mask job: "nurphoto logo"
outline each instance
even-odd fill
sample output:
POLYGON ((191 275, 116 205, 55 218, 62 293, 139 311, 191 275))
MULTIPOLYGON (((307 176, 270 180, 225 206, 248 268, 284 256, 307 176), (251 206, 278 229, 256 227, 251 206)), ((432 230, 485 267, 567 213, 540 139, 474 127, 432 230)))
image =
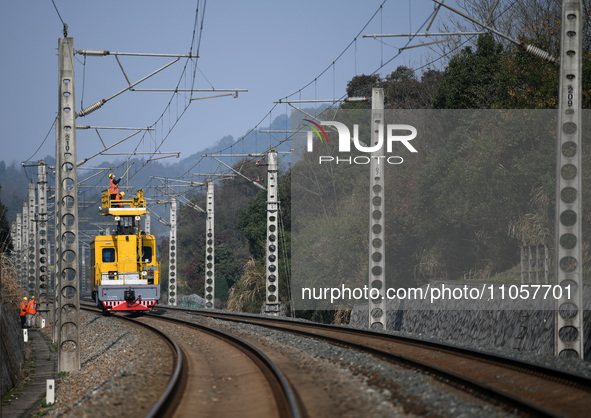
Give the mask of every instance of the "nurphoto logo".
POLYGON ((359 128, 358 124, 353 124, 353 134, 352 136, 349 129, 343 122, 333 121, 323 121, 317 123, 308 119, 304 119, 311 124, 307 125, 311 130, 307 132, 307 151, 312 153, 313 149, 314 137, 312 130, 321 141, 328 143, 328 137, 323 126, 331 126, 337 130, 338 134, 338 147, 339 153, 346 153, 351 152, 351 144, 352 142, 356 150, 360 152, 379 155, 350 157, 345 158, 337 156, 324 155, 319 157, 319 164, 330 162, 356 164, 369 164, 372 159, 379 164, 382 161, 389 164, 402 164, 403 158, 399 156, 392 156, 384 155, 382 148, 385 142, 386 146, 386 153, 391 154, 396 143, 402 144, 406 149, 412 153, 418 152, 410 142, 417 136, 417 129, 413 126, 405 124, 390 124, 386 125, 382 123, 377 124, 378 134, 376 143, 372 145, 367 145, 359 140, 359 128))

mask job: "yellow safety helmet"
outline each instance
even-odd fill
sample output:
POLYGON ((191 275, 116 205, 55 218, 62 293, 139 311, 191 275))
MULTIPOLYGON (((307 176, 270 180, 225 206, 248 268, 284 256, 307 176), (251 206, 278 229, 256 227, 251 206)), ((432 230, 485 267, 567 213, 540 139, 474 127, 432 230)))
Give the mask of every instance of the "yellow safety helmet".
POLYGON ((32 299, 36 298, 34 297, 36 296, 32 296, 32 299))
POLYGON ((25 300, 28 300, 27 297, 22 298, 25 300))
POLYGON ((125 196, 125 192, 122 192, 120 193, 122 198, 123 197, 125 196))
POLYGON ((109 178, 113 178, 114 176, 113 172, 112 174, 111 172, 108 176, 109 178))

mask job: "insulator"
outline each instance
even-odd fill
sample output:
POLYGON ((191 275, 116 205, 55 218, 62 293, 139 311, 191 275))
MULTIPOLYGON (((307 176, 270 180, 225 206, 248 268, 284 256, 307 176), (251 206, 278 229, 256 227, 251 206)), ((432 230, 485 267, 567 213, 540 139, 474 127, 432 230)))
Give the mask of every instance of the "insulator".
POLYGON ((99 56, 103 56, 110 55, 110 51, 102 50, 78 50, 77 53, 83 55, 99 56))
POLYGON ((528 44, 525 47, 526 51, 531 54, 539 58, 546 60, 550 62, 555 62, 556 60, 552 55, 545 51, 535 46, 528 44))
POLYGON ((80 117, 85 116, 98 109, 103 106, 106 101, 106 100, 103 99, 82 110, 77 114, 77 117, 80 117))

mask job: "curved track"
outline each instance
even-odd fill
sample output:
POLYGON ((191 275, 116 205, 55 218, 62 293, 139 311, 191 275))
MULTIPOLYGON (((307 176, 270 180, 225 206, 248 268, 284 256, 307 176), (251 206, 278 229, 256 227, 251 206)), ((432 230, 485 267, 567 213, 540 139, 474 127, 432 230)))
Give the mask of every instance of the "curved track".
MULTIPOLYGON (((183 354, 177 342, 165 333, 158 329, 154 328, 128 317, 118 316, 116 318, 133 322, 145 328, 159 337, 169 345, 173 358, 174 368, 169 381, 162 395, 149 411, 146 417, 156 417, 169 416, 176 407, 176 400, 182 390, 181 384, 183 372, 185 365, 183 362, 183 354)), ((104 314, 101 310, 95 307, 83 306, 79 308, 90 312, 104 314)))
POLYGON ((301 414, 295 394, 286 378, 276 365, 261 351, 244 340, 218 330, 172 318, 162 318, 151 315, 131 316, 120 316, 115 317, 128 320, 146 327, 167 338, 176 351, 177 367, 165 392, 152 409, 149 416, 232 416, 253 417, 268 416, 300 418, 301 414))
POLYGON ((479 397, 483 397, 512 411, 538 416, 588 416, 589 400, 591 396, 591 379, 559 370, 533 364, 525 363, 512 359, 438 343, 427 342, 393 335, 363 330, 273 318, 198 310, 184 310, 184 312, 226 320, 253 324, 319 339, 366 352, 391 362, 414 368, 479 397))
POLYGON ((199 416, 253 416, 300 417, 299 407, 294 393, 287 380, 277 366, 262 352, 244 340, 218 330, 173 318, 159 318, 148 314, 137 319, 137 321, 153 327, 164 327, 170 333, 178 337, 187 368, 184 393, 180 398, 175 416, 192 416, 199 410, 199 416))

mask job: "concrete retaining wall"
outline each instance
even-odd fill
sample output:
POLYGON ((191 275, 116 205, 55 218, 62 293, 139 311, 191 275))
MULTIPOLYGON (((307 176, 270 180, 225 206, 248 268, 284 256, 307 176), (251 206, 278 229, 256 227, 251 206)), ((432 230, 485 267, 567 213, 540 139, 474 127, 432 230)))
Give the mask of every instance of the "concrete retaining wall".
MULTIPOLYGON (((554 350, 554 300, 549 300, 534 309, 523 304, 517 304, 499 300, 494 303, 478 301, 439 301, 435 304, 427 304, 423 301, 411 301, 389 300, 387 304, 387 330, 406 332, 429 338, 436 338, 456 344, 499 349, 552 355, 554 350), (482 310, 483 305, 488 310, 482 310), (428 305, 430 310, 424 309, 428 305)), ((585 284, 584 295, 584 323, 585 359, 591 362, 591 286, 585 284)), ((367 304, 356 306, 351 315, 350 325, 363 328, 368 328, 368 319, 367 304)), ((447 284, 451 286, 466 286, 455 284, 447 284)))
POLYGON ((23 332, 20 326, 20 320, 18 310, 11 306, 7 306, 3 305, 0 299, 0 322, 1 368, 1 394, 3 395, 18 383, 21 376, 24 364, 25 352, 25 347, 23 339, 23 332))

